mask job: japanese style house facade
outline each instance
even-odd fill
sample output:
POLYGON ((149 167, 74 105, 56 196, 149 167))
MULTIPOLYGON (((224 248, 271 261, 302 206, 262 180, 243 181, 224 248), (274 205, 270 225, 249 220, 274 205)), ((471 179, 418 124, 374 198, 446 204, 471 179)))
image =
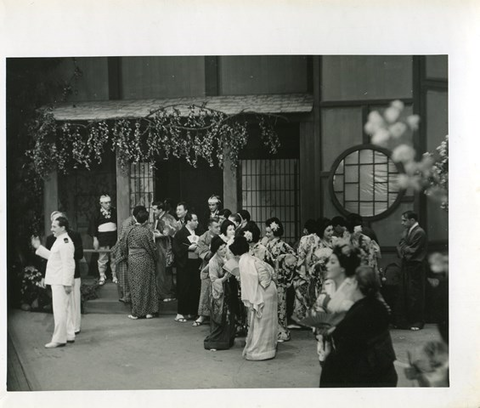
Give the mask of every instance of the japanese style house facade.
MULTIPOLYGON (((154 169, 147 163, 132 165, 128 174, 121 172, 114 153, 106 153, 102 164, 89 171, 79 170, 66 176, 54 173, 45 183, 45 218, 48 229, 50 212, 61 207, 71 219, 74 227, 83 234, 85 248, 92 247, 86 233, 89 216, 102 192, 109 192, 116 203, 119 221, 127 218, 135 205, 142 204, 149 206, 154 199, 169 198, 190 202, 201 216, 207 209, 207 198, 215 193, 222 197, 224 207, 235 211, 242 208, 249 210, 254 220, 261 223, 271 216, 278 216, 285 224, 287 241, 293 242, 300 237, 303 225, 308 218, 332 217, 353 212, 362 214, 378 236, 383 254, 382 267, 395 261, 395 247, 402 232, 401 215, 405 210, 415 210, 427 232, 431 248, 444 249, 448 238, 448 218, 439 205, 412 191, 399 192, 390 182, 399 171, 385 152, 372 150, 364 126, 371 111, 385 109, 395 99, 404 102, 406 112, 421 115, 420 129, 413 135, 417 152, 434 151, 448 132, 448 80, 446 56, 163 56, 159 57, 100 57, 75 59, 83 74, 76 83, 76 93, 68 102, 57 106, 53 112, 58 121, 84 121, 104 119, 144 117, 151 109, 174 104, 203 104, 232 115, 246 109, 260 113, 280 115, 286 119, 275 125, 282 145, 276 155, 269 154, 254 130, 246 147, 241 153, 239 166, 234 170, 227 164, 222 169, 202 163, 195 169, 180 159, 156 162, 154 169), (374 175, 377 170, 388 177, 386 181, 374 175), (364 181, 365 169, 374 176, 364 181)), ((64 58, 58 75, 68 75, 72 70, 72 59, 64 58)))

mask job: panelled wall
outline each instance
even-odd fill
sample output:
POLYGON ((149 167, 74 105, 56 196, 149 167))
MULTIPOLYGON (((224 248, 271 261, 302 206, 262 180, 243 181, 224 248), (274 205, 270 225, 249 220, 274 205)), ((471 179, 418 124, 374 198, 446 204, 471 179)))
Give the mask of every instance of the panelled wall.
POLYGON ((224 56, 218 58, 218 71, 219 91, 221 95, 277 94, 298 93, 305 93, 309 92, 309 78, 308 74, 309 66, 309 59, 305 56, 224 56))
MULTIPOLYGON (((320 104, 321 108, 322 172, 322 188, 324 192, 323 209, 323 215, 330 218, 340 213, 334 205, 328 190, 329 177, 332 165, 339 155, 351 146, 369 144, 369 137, 363 132, 363 127, 370 112, 376 110, 384 110, 392 100, 401 99, 407 104, 406 113, 412 113, 413 89, 413 60, 411 56, 397 56, 393 57, 373 56, 323 56, 321 60, 321 85, 320 104)), ((393 214, 383 219, 372 223, 372 227, 376 232, 382 246, 395 246, 402 231, 400 220, 402 212, 413 208, 413 197, 411 192, 405 195, 397 211, 393 214)))
POLYGON ((120 59, 122 99, 135 99, 166 98, 196 96, 205 95, 205 57, 185 57, 125 57, 120 59))
MULTIPOLYGON (((76 63, 83 74, 72 84, 76 91, 68 100, 75 101, 87 101, 117 99, 144 99, 201 96, 205 95, 205 57, 123 57, 115 58, 99 57, 97 58, 75 58, 76 63)), ((66 79, 70 78, 75 67, 73 59, 65 57, 58 69, 61 76, 66 79)))
MULTIPOLYGON (((74 81, 73 80, 72 86, 74 90, 73 94, 69 96, 68 100, 77 102, 84 101, 97 101, 109 99, 109 82, 108 61, 108 57, 100 57, 96 58, 75 58, 76 64, 83 74, 74 81)), ((71 79, 75 68, 75 64, 73 58, 64 58, 58 68, 58 76, 67 81, 71 79)))
MULTIPOLYGON (((433 153, 448 133, 448 73, 447 58, 440 56, 428 56, 424 59, 426 65, 421 67, 424 74, 422 84, 422 95, 424 102, 424 108, 421 113, 425 120, 423 131, 423 136, 425 140, 425 150, 433 153)), ((448 238, 448 216, 446 212, 439 207, 438 203, 431 200, 426 200, 425 207, 426 216, 425 223, 432 247, 441 247, 448 238)))
MULTIPOLYGON (((369 140, 363 129, 369 113, 374 110, 383 110, 395 99, 401 99, 406 105, 405 114, 418 113, 422 118, 421 130, 415 135, 418 151, 433 151, 447 133, 447 71, 446 57, 438 56, 421 57, 403 56, 223 56, 219 57, 158 57, 78 58, 77 63, 83 74, 73 86, 77 91, 70 99, 74 101, 89 101, 113 99, 139 99, 218 95, 272 94, 285 93, 313 93, 314 107, 312 114, 288 118, 290 122, 282 132, 282 137, 296 145, 288 150, 291 156, 278 159, 298 159, 300 212, 294 216, 298 221, 297 232, 308 218, 331 217, 340 214, 329 194, 329 178, 333 163, 346 149, 356 145, 366 145, 369 140)), ((417 197, 409 190, 393 213, 382 219, 375 220, 372 225, 387 253, 392 252, 402 231, 400 223, 401 213, 409 209, 419 211, 431 241, 445 242, 447 238, 447 217, 437 204, 417 197)), ((74 65, 71 58, 66 58, 59 68, 59 73, 66 79, 72 74, 74 65)), ((242 205, 241 183, 239 183, 238 205, 242 205)), ((247 157, 246 151, 241 159, 254 161, 257 157, 247 157)))
MULTIPOLYGON (((330 173, 334 162, 338 156, 351 146, 368 144, 369 139, 362 129, 370 112, 376 110, 382 113, 392 100, 399 99, 405 103, 405 115, 416 113, 421 116, 422 126, 415 136, 415 145, 420 154, 426 151, 434 151, 447 133, 447 69, 445 56, 420 57, 404 56, 324 56, 319 58, 320 72, 314 74, 318 75, 321 89, 317 98, 320 112, 319 122, 321 146, 316 158, 321 163, 322 185, 322 215, 330 218, 340 213, 335 206, 329 192, 330 173)), ((448 217, 439 207, 438 203, 414 195, 412 191, 407 191, 394 211, 386 217, 371 222, 371 227, 375 230, 384 251, 383 267, 395 260, 394 249, 403 230, 400 221, 402 213, 407 210, 417 211, 432 243, 445 243, 448 237, 448 217)))
MULTIPOLYGON (((110 100, 113 86, 117 88, 116 99, 134 99, 167 98, 212 95, 286 94, 287 93, 306 93, 311 91, 310 58, 306 56, 230 56, 212 57, 180 56, 166 57, 122 57, 114 58, 100 57, 75 59, 76 63, 83 73, 73 85, 77 92, 68 99, 72 101, 110 100)), ((59 75, 67 80, 72 76, 75 65, 72 58, 64 58, 58 70, 59 75)))

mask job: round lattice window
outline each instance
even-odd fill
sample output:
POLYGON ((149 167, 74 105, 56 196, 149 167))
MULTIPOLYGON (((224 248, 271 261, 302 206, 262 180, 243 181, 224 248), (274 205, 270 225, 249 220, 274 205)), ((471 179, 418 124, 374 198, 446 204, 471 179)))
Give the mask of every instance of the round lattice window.
POLYGON ((396 208, 404 192, 398 187, 397 179, 402 168, 391 160, 389 151, 372 145, 361 145, 349 149, 339 156, 332 166, 329 186, 331 196, 336 207, 342 214, 357 213, 363 217, 373 219, 385 217, 396 208))

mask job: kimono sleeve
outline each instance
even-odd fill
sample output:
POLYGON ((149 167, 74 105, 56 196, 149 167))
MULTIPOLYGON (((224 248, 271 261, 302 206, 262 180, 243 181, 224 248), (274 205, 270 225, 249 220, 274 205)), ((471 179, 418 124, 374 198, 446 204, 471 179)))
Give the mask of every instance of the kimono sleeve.
POLYGON ((266 288, 271 284, 273 275, 274 273, 273 269, 270 265, 265 262, 259 260, 255 260, 255 266, 257 270, 258 275, 259 283, 264 289, 266 288))

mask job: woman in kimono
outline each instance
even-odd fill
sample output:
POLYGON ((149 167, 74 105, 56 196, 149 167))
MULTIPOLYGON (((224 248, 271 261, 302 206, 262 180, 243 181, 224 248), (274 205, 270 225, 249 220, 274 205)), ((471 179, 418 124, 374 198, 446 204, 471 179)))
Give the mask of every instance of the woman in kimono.
POLYGON ((149 215, 147 211, 141 210, 136 217, 136 224, 126 228, 124 241, 119 242, 125 248, 121 251, 128 254, 128 277, 131 294, 132 308, 131 313, 128 317, 134 320, 144 317, 148 319, 159 312, 159 302, 156 283, 155 264, 158 260, 158 255, 151 230, 147 227, 149 215))
MULTIPOLYGON (((352 245, 360 251, 361 265, 367 265, 372 267, 379 276, 378 261, 381 257, 381 253, 380 248, 376 240, 373 239, 364 233, 362 223, 361 217, 355 214, 351 214, 348 221, 348 231, 345 232, 345 237, 350 240, 351 245, 352 245)), ((369 234, 376 237, 373 231, 369 234)))
POLYGON ((309 286, 310 298, 315 301, 321 293, 326 272, 326 265, 329 258, 332 253, 333 243, 332 239, 334 230, 332 223, 329 219, 325 218, 318 221, 318 226, 317 233, 319 238, 316 247, 311 247, 310 261, 311 265, 309 271, 310 281, 309 286))
POLYGON ((267 238, 265 246, 271 257, 275 271, 274 280, 277 287, 278 301, 278 319, 279 325, 278 342, 290 341, 290 333, 287 327, 287 289, 291 286, 293 278, 294 267, 296 263, 296 258, 293 249, 284 241, 280 238, 283 236, 284 230, 282 223, 278 218, 272 217, 266 221, 265 237, 267 238))
POLYGON ((314 303, 316 299, 313 295, 310 289, 311 278, 310 273, 315 263, 312 259, 312 254, 315 248, 319 247, 320 239, 317 234, 318 228, 318 223, 316 223, 316 227, 314 231, 309 234, 302 237, 298 246, 297 253, 297 265, 293 281, 293 283, 295 290, 295 296, 294 311, 292 319, 298 323, 306 317, 308 311, 314 303))
POLYGON ((226 244, 229 245, 232 243, 235 235, 235 231, 236 227, 234 223, 230 220, 226 220, 221 223, 220 228, 220 235, 219 235, 226 244))
POLYGON ((350 297, 353 304, 349 309, 343 319, 335 328, 332 335, 334 347, 326 359, 320 378, 320 387, 396 387, 398 377, 393 363, 396 359, 389 330, 390 315, 386 306, 379 296, 379 280, 373 268, 366 266, 361 266, 356 269, 354 277, 355 285, 350 297))
POLYGON ((243 357, 248 360, 264 360, 274 358, 276 353, 278 330, 278 316, 277 311, 278 307, 276 286, 272 278, 274 273, 273 268, 266 263, 253 256, 249 252, 249 245, 245 237, 239 236, 234 241, 230 248, 234 255, 240 256, 239 263, 239 269, 241 285, 241 298, 248 310, 248 320, 249 324, 245 347, 243 351, 243 357))
POLYGON ((265 246, 265 245, 260 242, 260 230, 257 224, 253 221, 249 221, 245 226, 241 235, 245 237, 249 245, 249 251, 251 255, 263 261, 273 264, 271 255, 265 246))
POLYGON ((125 233, 128 228, 135 225, 136 221, 136 217, 141 210, 146 211, 145 206, 136 206, 133 210, 132 215, 123 221, 121 229, 119 232, 119 237, 117 242, 111 249, 114 264, 116 265, 116 272, 118 280, 117 290, 119 295, 119 301, 125 303, 131 303, 131 298, 128 277, 128 255, 126 252, 122 252, 122 244, 124 250, 127 247, 121 243, 125 241, 125 233))
MULTIPOLYGON (((339 317, 335 320, 339 321, 352 305, 351 295, 355 286, 353 277, 356 269, 360 264, 359 252, 351 246, 349 242, 345 240, 338 240, 333 248, 325 267, 325 280, 323 284, 322 289, 312 309, 311 313, 314 315, 318 313, 336 313, 339 317)), ((320 364, 322 365, 331 349, 331 343, 329 333, 330 327, 322 328, 315 328, 314 333, 317 340, 317 352, 320 364)), ((320 264, 317 264, 317 268, 319 268, 320 264)))
POLYGON ((218 235, 212 239, 210 250, 213 255, 208 264, 208 271, 211 282, 210 328, 210 334, 204 339, 204 347, 208 350, 225 350, 231 348, 234 342, 236 330, 236 322, 235 317, 238 312, 238 285, 235 277, 223 269, 227 248, 225 243, 218 235))

